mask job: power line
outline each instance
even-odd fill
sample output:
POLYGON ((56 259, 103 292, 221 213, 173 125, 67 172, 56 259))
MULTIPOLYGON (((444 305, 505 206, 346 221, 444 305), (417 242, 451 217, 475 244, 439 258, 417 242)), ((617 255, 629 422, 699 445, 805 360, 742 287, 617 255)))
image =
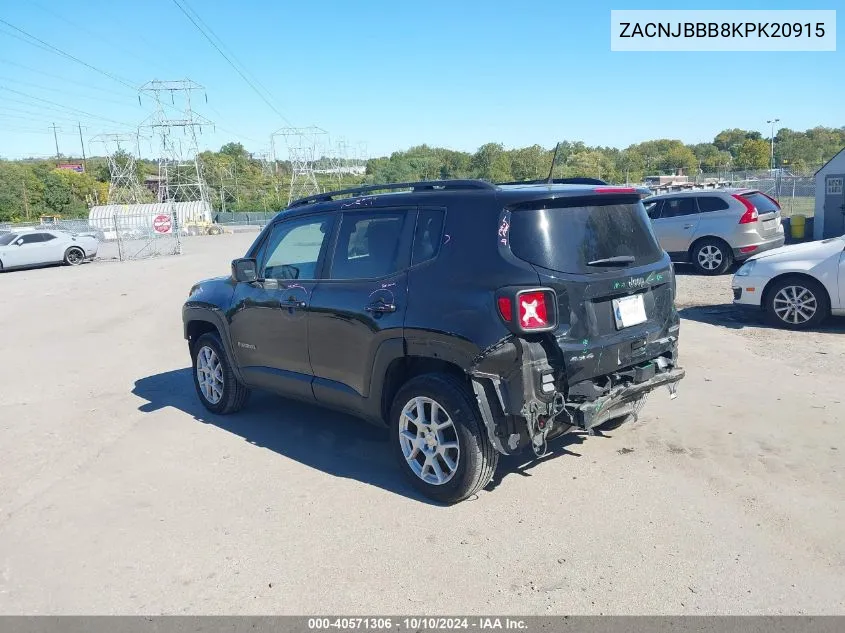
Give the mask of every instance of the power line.
MULTIPOLYGON (((87 89, 100 91, 109 94, 117 96, 125 96, 123 93, 117 92, 113 89, 108 89, 77 81, 77 80, 50 73, 22 64, 4 58, 0 58, 0 62, 4 65, 10 65, 60 81, 67 83, 71 83, 78 87, 87 89)), ((133 88, 132 92, 133 98, 137 96, 137 90, 133 88)))
MULTIPOLYGON (((7 106, 3 106, 0 110, 0 115, 18 118, 34 122, 43 123, 51 123, 54 119, 59 120, 64 119, 69 122, 74 123, 81 118, 90 120, 92 125, 96 124, 103 125, 99 122, 86 116, 79 116, 46 106, 39 106, 43 109, 41 114, 35 114, 30 110, 24 110, 17 108, 11 108, 7 106), (18 114, 6 114, 4 110, 13 112, 18 114)), ((33 104, 20 100, 10 99, 7 98, 4 100, 17 104, 32 106, 33 104)))
POLYGON ((127 127, 135 127, 129 124, 98 115, 92 114, 85 111, 68 106, 52 101, 38 97, 19 91, 4 86, 0 86, 0 90, 4 90, 16 94, 32 99, 56 106, 65 110, 72 111, 86 116, 92 118, 99 119, 127 127))
POLYGON ((96 72, 105 76, 134 90, 136 89, 131 83, 113 74, 98 68, 48 43, 1 18, 0 22, 31 39, 41 44, 38 48, 42 48, 46 47, 51 51, 61 56, 76 62, 96 72))
POLYGON ((42 90, 61 93, 62 95, 98 101, 102 103, 111 103, 119 105, 130 106, 136 108, 142 108, 133 100, 128 100, 125 102, 107 99, 98 96, 86 95, 72 92, 68 92, 60 88, 54 88, 3 76, 0 76, 0 80, 7 81, 42 90))
MULTIPOLYGON (((60 14, 54 10, 49 9, 43 5, 33 0, 29 0, 29 4, 33 5, 48 14, 53 16, 75 28, 91 35, 137 58, 138 53, 137 49, 131 50, 120 43, 113 40, 84 26, 78 24, 60 14)), ((156 66, 160 69, 162 67, 156 66)))
MULTIPOLYGON (((264 92, 270 98, 278 103, 278 101, 268 89, 261 82, 255 74, 251 72, 243 62, 235 55, 233 51, 226 46, 223 41, 190 4, 187 0, 181 0, 182 3, 217 42, 222 49, 226 50, 229 55, 254 81, 264 92)), ((291 123, 285 119, 288 124, 291 123)))
POLYGON ((197 22, 179 2, 178 0, 173 0, 174 3, 189 20, 218 52, 252 89, 279 117, 290 125, 290 123, 284 115, 261 93, 245 74, 241 71, 197 22))

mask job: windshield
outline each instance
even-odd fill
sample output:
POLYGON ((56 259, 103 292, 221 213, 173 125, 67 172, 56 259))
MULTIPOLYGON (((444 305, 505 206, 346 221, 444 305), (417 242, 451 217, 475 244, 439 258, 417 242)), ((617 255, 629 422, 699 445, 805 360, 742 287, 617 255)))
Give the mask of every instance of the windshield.
POLYGON ((598 273, 614 268, 639 266, 657 262, 662 258, 663 252, 652 231, 651 224, 642 203, 608 204, 591 206, 553 207, 554 201, 544 208, 516 210, 511 214, 510 243, 512 251, 519 258, 542 267, 568 273, 598 273))
POLYGON ((0 246, 4 246, 10 244, 18 237, 17 234, 12 233, 6 235, 0 236, 0 246))

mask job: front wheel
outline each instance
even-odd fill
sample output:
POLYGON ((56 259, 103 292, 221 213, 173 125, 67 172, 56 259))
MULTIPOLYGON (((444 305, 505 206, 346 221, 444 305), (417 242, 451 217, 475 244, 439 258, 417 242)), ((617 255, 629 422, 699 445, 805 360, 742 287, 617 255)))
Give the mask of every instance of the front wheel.
POLYGON ((499 455, 489 440, 486 429, 478 411, 473 395, 466 384, 449 374, 434 373, 416 377, 407 382, 399 391, 394 400, 390 414, 391 442, 401 468, 413 485, 427 497, 442 503, 456 503, 470 497, 489 483, 497 465, 499 455))
POLYGON ((250 393, 248 388, 239 382, 232 371, 230 363, 219 336, 215 333, 206 333, 199 337, 192 347, 193 371, 193 379, 197 393, 203 405, 210 411, 217 414, 226 414, 233 413, 243 408, 250 393))
POLYGON ((77 247, 72 247, 67 249, 66 254, 65 252, 64 260, 67 265, 76 266, 81 264, 84 260, 85 255, 81 248, 77 247))
POLYGON ((809 278, 797 277, 787 277, 776 282, 774 286, 766 292, 765 309, 767 320, 773 325, 795 330, 811 328, 820 324, 827 316, 829 312, 829 301, 826 293, 821 284, 809 278))

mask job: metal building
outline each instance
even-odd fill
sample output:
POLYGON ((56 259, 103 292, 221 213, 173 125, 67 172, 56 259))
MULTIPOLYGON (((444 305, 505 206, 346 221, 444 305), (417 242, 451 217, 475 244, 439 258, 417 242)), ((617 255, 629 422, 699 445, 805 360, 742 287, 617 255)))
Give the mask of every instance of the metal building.
POLYGON ((816 186, 815 211, 813 238, 817 240, 845 235, 845 147, 832 158, 816 172, 815 177, 816 186))
POLYGON ((185 202, 136 204, 104 205, 91 207, 89 211, 89 223, 91 227, 107 232, 128 229, 137 229, 146 230, 153 229, 156 219, 165 216, 170 218, 174 228, 190 223, 210 223, 212 219, 212 209, 210 203, 202 201, 189 201, 185 202))

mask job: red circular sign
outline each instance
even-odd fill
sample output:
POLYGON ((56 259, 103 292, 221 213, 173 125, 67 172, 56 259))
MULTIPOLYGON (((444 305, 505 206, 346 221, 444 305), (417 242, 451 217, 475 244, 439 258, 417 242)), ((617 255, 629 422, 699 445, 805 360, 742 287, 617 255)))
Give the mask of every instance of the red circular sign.
POLYGON ((166 215, 159 215, 154 218, 153 225, 154 230, 159 233, 169 233, 171 230, 171 220, 170 216, 166 215))

